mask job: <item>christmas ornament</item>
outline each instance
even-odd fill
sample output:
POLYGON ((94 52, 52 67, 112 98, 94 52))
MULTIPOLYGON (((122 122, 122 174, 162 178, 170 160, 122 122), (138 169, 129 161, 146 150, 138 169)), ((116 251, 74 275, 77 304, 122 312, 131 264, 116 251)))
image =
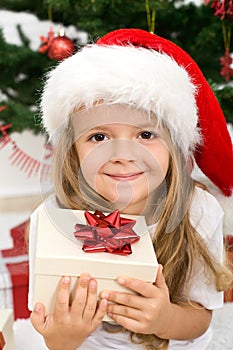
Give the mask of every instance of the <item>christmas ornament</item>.
POLYGON ((43 43, 38 50, 40 53, 47 54, 49 58, 59 61, 64 59, 67 58, 73 54, 75 50, 75 46, 73 41, 69 38, 64 35, 64 30, 60 30, 57 37, 54 37, 54 33, 52 29, 52 27, 48 33, 48 37, 41 36, 40 39, 43 43))
MULTIPOLYGON (((28 177, 35 175, 40 171, 41 175, 41 178, 45 178, 49 175, 50 171, 50 166, 47 164, 37 160, 32 157, 22 150, 10 136, 7 131, 11 126, 10 124, 4 125, 0 124, 0 132, 2 133, 2 137, 0 139, 0 151, 7 145, 11 145, 12 149, 11 153, 9 157, 10 164, 18 167, 27 174, 28 177)), ((46 157, 45 155, 45 160, 51 157, 53 153, 53 148, 49 145, 44 145, 47 152, 46 157)), ((0 113, 7 107, 5 106, 0 106, 0 113)))
POLYGON ((222 67, 220 71, 220 73, 228 83, 233 75, 233 70, 230 66, 232 63, 232 59, 230 56, 230 51, 231 33, 233 18, 233 0, 204 0, 204 4, 208 5, 215 10, 214 15, 218 17, 222 20, 222 24, 223 38, 225 50, 224 57, 223 55, 220 59, 220 63, 222 67))
POLYGON ((233 78, 233 68, 232 70, 231 65, 233 61, 230 55, 229 50, 230 49, 226 49, 224 56, 220 57, 220 63, 222 67, 220 73, 225 79, 228 83, 230 80, 232 76, 233 78))
POLYGON ((231 0, 204 0, 205 5, 209 5, 210 3, 210 7, 215 9, 214 15, 220 17, 221 20, 226 19, 230 19, 228 20, 233 21, 233 1, 231 0))

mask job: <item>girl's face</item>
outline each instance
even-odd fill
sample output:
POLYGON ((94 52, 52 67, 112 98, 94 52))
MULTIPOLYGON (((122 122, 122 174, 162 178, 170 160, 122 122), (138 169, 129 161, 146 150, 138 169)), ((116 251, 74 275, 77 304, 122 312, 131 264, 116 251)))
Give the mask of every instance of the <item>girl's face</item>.
POLYGON ((122 105, 114 105, 108 106, 103 104, 77 113, 73 118, 75 143, 80 163, 80 168, 85 179, 89 185, 93 189, 103 197, 112 203, 113 207, 119 209, 124 213, 139 215, 144 212, 147 204, 151 203, 156 190, 163 181, 166 175, 169 164, 169 152, 165 143, 162 138, 162 130, 156 127, 156 120, 154 116, 148 116, 145 112, 122 105))

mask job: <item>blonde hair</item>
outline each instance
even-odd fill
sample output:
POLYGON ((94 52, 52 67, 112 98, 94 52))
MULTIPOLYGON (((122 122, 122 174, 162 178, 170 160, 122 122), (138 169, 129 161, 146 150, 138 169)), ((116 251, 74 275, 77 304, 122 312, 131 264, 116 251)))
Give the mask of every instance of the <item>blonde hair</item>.
MULTIPOLYGON (((207 271, 206 275, 215 282, 216 288, 218 291, 227 289, 232 282, 232 274, 224 264, 220 264, 210 253, 204 241, 191 224, 190 219, 190 208, 195 188, 195 186, 202 186, 193 181, 187 168, 185 159, 181 151, 173 146, 168 130, 164 127, 165 132, 164 137, 170 151, 170 158, 169 169, 166 176, 165 185, 160 187, 160 198, 155 204, 153 212, 153 221, 158 223, 154 234, 153 241, 154 246, 159 263, 163 265, 163 273, 169 290, 171 302, 182 305, 191 303, 188 296, 189 286, 194 266, 195 261, 200 261, 207 271)), ((55 153, 53 170, 55 194, 61 206, 68 208, 85 210, 98 209, 107 211, 111 210, 111 206, 109 202, 89 187, 82 175, 75 144, 72 126, 70 125, 68 129, 64 131, 55 153)), ((161 339, 152 334, 150 335, 131 333, 131 338, 133 342, 143 344, 147 350, 157 349, 164 350, 168 348, 168 340, 161 339)))

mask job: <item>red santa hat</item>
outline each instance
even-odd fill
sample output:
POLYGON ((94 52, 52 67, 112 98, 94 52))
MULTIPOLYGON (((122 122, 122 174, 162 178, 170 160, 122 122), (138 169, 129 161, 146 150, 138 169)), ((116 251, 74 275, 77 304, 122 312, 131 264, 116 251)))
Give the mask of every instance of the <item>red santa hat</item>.
POLYGON ((197 165, 214 186, 219 189, 224 197, 231 197, 233 188, 233 156, 231 140, 223 113, 213 92, 195 61, 182 49, 170 41, 156 35, 140 29, 123 29, 114 31, 99 39, 96 44, 88 45, 79 52, 60 63, 49 75, 43 94, 41 103, 44 126, 51 135, 60 127, 67 127, 69 119, 75 109, 82 107, 91 107, 95 102, 100 100, 106 103, 123 103, 154 113, 158 119, 166 124, 170 131, 173 142, 181 149, 186 157, 190 154, 194 154, 197 165))

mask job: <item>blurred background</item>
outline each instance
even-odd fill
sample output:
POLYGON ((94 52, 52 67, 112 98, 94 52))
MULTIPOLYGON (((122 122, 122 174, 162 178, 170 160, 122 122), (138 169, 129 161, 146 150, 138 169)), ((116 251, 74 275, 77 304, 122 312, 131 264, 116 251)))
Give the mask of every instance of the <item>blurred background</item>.
MULTIPOLYGON (((232 34, 233 20, 233 1, 206 0, 39 0, 0 0, 0 308, 11 308, 15 319, 26 318, 30 315, 27 309, 28 260, 24 237, 29 215, 41 200, 41 178, 46 179, 50 171, 49 162, 52 151, 42 128, 38 106, 44 75, 61 60, 71 55, 87 43, 91 43, 109 31, 120 28, 139 28, 153 32, 175 42, 190 54, 197 62, 216 95, 224 112, 229 129, 232 133, 233 113, 233 38, 232 34)), ((231 301, 232 295, 230 290, 228 301, 231 301)))

